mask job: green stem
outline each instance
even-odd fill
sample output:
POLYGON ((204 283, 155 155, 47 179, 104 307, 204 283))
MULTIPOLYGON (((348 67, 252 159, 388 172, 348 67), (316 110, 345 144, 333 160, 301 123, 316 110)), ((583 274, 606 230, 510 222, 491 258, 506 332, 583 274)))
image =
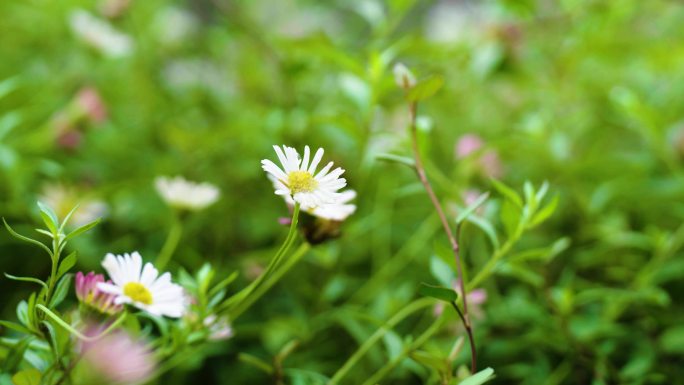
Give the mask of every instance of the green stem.
POLYGON ((290 226, 286 239, 270 262, 265 271, 255 280, 249 285, 233 296, 227 299, 223 304, 218 307, 217 314, 227 310, 231 313, 230 318, 235 320, 235 314, 231 314, 235 308, 241 305, 256 288, 261 285, 266 278, 273 272, 279 263, 283 256, 289 249, 296 238, 297 225, 300 209, 300 203, 295 203, 290 226))
POLYGON ((373 385, 378 384, 380 380, 384 378, 387 374, 405 359, 405 357, 422 346, 430 337, 437 332, 442 325, 445 318, 446 311, 441 316, 436 318, 433 322, 413 343, 406 347, 394 358, 388 362, 361 385, 373 385))
POLYGON ((512 236, 508 238, 501 248, 497 249, 494 254, 485 265, 477 274, 473 279, 469 281, 467 286, 468 290, 472 290, 478 286, 483 281, 492 274, 493 270, 501 259, 506 255, 519 239, 522 235, 524 226, 521 222, 512 236))
POLYGON ((127 314, 124 312, 111 324, 101 333, 93 337, 87 336, 81 333, 59 317, 49 309, 43 305, 39 304, 35 308, 42 311, 59 325, 72 334, 78 338, 85 341, 95 341, 103 337, 108 334, 124 321, 127 314))
POLYGON ((175 215, 170 229, 164 244, 155 262, 155 267, 160 270, 162 270, 170 260, 177 247, 181 237, 182 233, 182 224, 179 218, 175 215))
POLYGON ((294 266, 306 253, 310 249, 310 245, 306 242, 301 244, 291 257, 287 258, 282 267, 278 269, 262 284, 256 288, 254 292, 238 305, 236 309, 231 312, 231 320, 234 320, 238 317, 255 302, 260 298, 294 266))
POLYGON ((379 340, 392 328, 401 321, 410 315, 424 308, 434 304, 434 300, 430 298, 421 298, 409 304, 391 318, 371 335, 356 351, 334 375, 326 385, 334 385, 339 384, 340 381, 350 370, 373 346, 379 340))

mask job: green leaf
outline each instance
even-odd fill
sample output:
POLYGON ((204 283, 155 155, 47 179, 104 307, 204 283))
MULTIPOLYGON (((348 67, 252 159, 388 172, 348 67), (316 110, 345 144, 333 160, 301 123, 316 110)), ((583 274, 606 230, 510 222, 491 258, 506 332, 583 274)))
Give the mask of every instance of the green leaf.
POLYGON ((52 295, 52 297, 48 306, 50 308, 54 308, 62 302, 68 293, 72 279, 72 274, 66 274, 59 280, 52 295))
POLYGON ((273 367, 268 363, 261 359, 255 356, 245 353, 239 353, 238 357, 239 361, 243 362, 256 368, 268 374, 272 374, 274 371, 273 367))
POLYGON ((491 368, 487 368, 481 371, 480 371, 461 381, 459 385, 479 385, 484 383, 492 379, 495 371, 491 368))
POLYGON ((489 196, 488 191, 478 197, 475 202, 471 204, 465 209, 459 213, 459 214, 456 218, 456 224, 459 224, 468 217, 483 204, 485 203, 489 196))
POLYGON ((522 212, 515 204, 508 200, 505 200, 502 205, 500 211, 501 220, 504 226, 507 235, 511 236, 519 229, 518 227, 521 221, 522 212))
POLYGON ((490 179, 495 189, 509 201, 514 204, 519 208, 522 209, 523 205, 523 201, 519 194, 512 189, 501 182, 495 179, 490 179))
POLYGON ((411 88, 407 94, 407 99, 411 102, 416 102, 427 99, 437 93, 442 87, 444 83, 444 77, 437 75, 435 75, 421 81, 412 88, 411 88))
POLYGON ((33 337, 29 336, 20 340, 12 347, 5 360, 3 367, 3 372, 11 372, 15 371, 23 359, 25 353, 33 337))
POLYGON ((35 283, 40 285, 46 289, 48 288, 46 283, 36 278, 32 277, 21 277, 15 276, 5 273, 3 274, 9 279, 17 281, 28 282, 35 283))
POLYGON ((51 256, 53 255, 52 251, 44 244, 41 242, 25 236, 19 234, 11 228, 4 218, 3 217, 3 221, 5 226, 10 233, 15 237, 26 242, 31 243, 40 247, 43 249, 51 256))
POLYGON ((419 363, 440 373, 447 373, 450 369, 450 364, 446 360, 431 353, 424 351, 419 350, 410 354, 411 358, 419 363))
POLYGON ((17 372, 12 378, 13 385, 41 385, 42 375, 40 371, 32 368, 33 369, 28 369, 17 372))
POLYGON ((466 221, 473 224, 482 230, 486 234, 495 250, 500 247, 500 243, 495 229, 491 223, 485 219, 475 216, 470 216, 466 218, 466 221))
POLYGON ((71 253, 60 262, 58 271, 57 272, 57 279, 61 278, 64 274, 65 274, 76 264, 77 258, 77 253, 78 252, 74 251, 71 253))
POLYGON ((210 297, 214 295, 226 287, 235 280, 238 276, 239 275, 237 271, 232 272, 228 277, 221 281, 216 285, 209 291, 209 295, 210 297))
POLYGON ((30 328, 30 321, 28 313, 28 303, 24 300, 23 300, 18 303, 16 310, 17 317, 20 322, 25 326, 26 326, 30 328))
POLYGON ((63 233, 65 227, 72 216, 76 211, 78 209, 79 205, 77 204, 71 209, 64 219, 59 228, 59 233, 63 233))
POLYGON ((404 165, 409 167, 415 170, 415 162, 413 158, 387 153, 382 153, 375 156, 376 159, 378 160, 396 163, 404 165))
POLYGON ((101 220, 101 218, 99 218, 94 221, 80 227, 76 229, 70 233, 64 238, 64 242, 65 242, 89 230, 98 224, 101 220))
POLYGON ((450 265, 441 258, 433 254, 430 259, 430 270, 432 274, 439 282, 441 284, 448 287, 453 284, 455 277, 454 273, 450 265))
POLYGON ((530 228, 531 228, 543 222, 549 218, 555 211, 559 203, 559 196, 555 195, 551 202, 538 212, 534 215, 528 226, 530 228))
POLYGON ((449 288, 438 286, 430 285, 425 283, 421 283, 419 288, 419 292, 421 295, 430 297, 451 303, 456 301, 458 299, 458 295, 455 290, 449 288))
POLYGON ((11 329, 21 333, 28 334, 32 334, 31 330, 22 325, 18 323, 8 321, 0 320, 0 326, 2 326, 8 329, 11 329))
POLYGON ((39 201, 38 200, 37 204, 40 210, 40 213, 43 220, 47 227, 53 234, 57 234, 57 230, 59 227, 59 221, 55 212, 48 206, 39 201))

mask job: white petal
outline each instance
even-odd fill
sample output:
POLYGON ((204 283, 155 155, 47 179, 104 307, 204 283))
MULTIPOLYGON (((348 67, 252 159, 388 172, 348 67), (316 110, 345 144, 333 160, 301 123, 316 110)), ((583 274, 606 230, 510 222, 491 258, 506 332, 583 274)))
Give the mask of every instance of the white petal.
POLYGON ((314 175, 316 167, 317 167, 325 151, 321 148, 319 148, 314 156, 314 157, 308 169, 308 172, 313 175, 314 175))

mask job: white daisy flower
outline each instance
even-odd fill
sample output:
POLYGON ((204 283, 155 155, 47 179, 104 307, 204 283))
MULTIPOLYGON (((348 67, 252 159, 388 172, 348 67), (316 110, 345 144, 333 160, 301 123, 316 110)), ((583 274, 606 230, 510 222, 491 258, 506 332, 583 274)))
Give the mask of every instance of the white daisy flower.
MULTIPOLYGON (((350 189, 341 192, 338 197, 337 202, 321 206, 317 206, 312 208, 303 206, 300 208, 304 211, 316 217, 328 220, 341 222, 354 213, 356 209, 356 205, 348 203, 357 197, 356 191, 350 189)), ((289 206, 293 206, 295 202, 288 194, 283 197, 289 206)), ((272 178, 274 184, 278 183, 276 179, 272 178)))
POLYGON ((303 159, 300 159, 298 152, 293 148, 285 146, 282 147, 274 146, 275 151, 283 167, 282 169, 268 159, 262 160, 262 168, 275 179, 276 195, 290 196, 303 207, 312 208, 336 203, 340 195, 337 191, 346 185, 346 180, 340 177, 345 171, 341 168, 330 171, 334 162, 330 162, 316 174, 316 169, 322 158, 324 150, 319 147, 310 163, 310 147, 305 146, 303 159))
POLYGON ((318 206, 308 211, 313 215, 320 218, 336 221, 343 221, 348 217, 355 212, 356 208, 355 204, 348 204, 351 200, 355 199, 357 194, 354 190, 346 190, 341 192, 338 198, 338 201, 332 204, 322 206, 318 206))
POLYGON ((186 301, 183 288, 171 282, 171 275, 167 272, 159 276, 158 270, 150 263, 143 264, 141 255, 136 251, 131 254, 117 255, 107 254, 102 263, 113 283, 98 283, 98 288, 103 292, 116 295, 115 304, 130 304, 152 314, 177 318, 182 316, 186 308, 186 301))
POLYGON ((178 176, 172 179, 165 177, 159 177, 155 179, 155 185, 158 192, 167 204, 173 207, 195 211, 203 209, 214 203, 218 200, 221 191, 214 185, 207 183, 203 183, 199 184, 185 180, 183 177, 178 176))

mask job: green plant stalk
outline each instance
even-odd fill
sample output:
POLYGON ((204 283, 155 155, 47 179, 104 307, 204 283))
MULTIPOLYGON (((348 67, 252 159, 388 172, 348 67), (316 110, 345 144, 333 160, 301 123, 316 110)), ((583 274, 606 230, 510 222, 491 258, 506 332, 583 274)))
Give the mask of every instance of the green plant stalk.
POLYGON ((473 340, 472 324, 469 317, 467 298, 467 294, 458 242, 452 231, 448 221, 439 201, 428 179, 421 157, 418 144, 416 120, 417 116, 417 102, 410 102, 410 126, 411 140, 415 163, 415 171, 420 181, 423 185, 434 208, 438 215, 445 233, 449 240, 453 254, 458 276, 463 308, 463 316, 461 318, 470 338, 471 354, 471 372, 475 373, 477 369, 476 353, 474 349, 475 343, 473 340))
POLYGON ((178 216, 174 214, 174 218, 170 229, 166 239, 158 256, 155 262, 155 267, 160 270, 164 269, 170 260, 178 245, 182 235, 182 224, 178 216))
POLYGON ((493 270, 501 259, 505 256, 521 237, 523 232, 524 224, 521 218, 521 221, 517 227, 513 235, 507 239, 505 243, 498 249, 497 249, 493 255, 481 270, 476 274, 474 278, 469 281, 467 286, 468 290, 475 289, 478 285, 492 274, 493 270))
POLYGON ((394 369, 408 355, 419 348, 431 337, 439 330, 446 318, 444 311, 441 316, 436 318, 428 328, 417 338, 409 346, 404 348, 396 357, 384 365, 361 385, 375 385, 394 369))
POLYGON ((340 381, 350 370, 373 346, 379 340, 392 328, 401 321, 410 315, 435 303, 432 298, 421 298, 409 304, 387 321, 368 338, 333 376, 327 384, 328 385, 334 385, 339 384, 340 381))
POLYGON ((111 324, 101 333, 96 336, 92 337, 84 335, 74 328, 45 306, 38 303, 35 308, 42 311, 59 325, 73 335, 82 340, 87 341, 95 341, 107 335, 125 320, 127 314, 125 311, 111 324))
POLYGON ((275 269, 284 255, 289 249, 296 238, 296 233, 300 208, 300 204, 297 202, 294 207, 289 231, 285 240, 277 252, 271 260, 265 271, 249 285, 222 303, 217 309, 217 313, 221 313, 227 310, 231 313, 230 315, 231 319, 235 319, 235 314, 232 314, 232 311, 248 298, 248 297, 275 269))
POLYGON ((45 304, 49 304, 51 300, 53 292, 57 282, 57 274, 60 256, 62 251, 61 238, 60 233, 56 233, 58 234, 53 234, 53 251, 51 254, 51 260, 52 264, 50 277, 48 281, 48 288, 46 292, 45 299, 45 304))
POLYGON ((292 256, 287 258, 281 268, 278 269, 259 286, 242 302, 238 306, 231 314, 231 319, 233 321, 256 302, 260 298, 276 283, 296 264, 297 264, 310 248, 310 244, 304 241, 293 254, 292 256))

